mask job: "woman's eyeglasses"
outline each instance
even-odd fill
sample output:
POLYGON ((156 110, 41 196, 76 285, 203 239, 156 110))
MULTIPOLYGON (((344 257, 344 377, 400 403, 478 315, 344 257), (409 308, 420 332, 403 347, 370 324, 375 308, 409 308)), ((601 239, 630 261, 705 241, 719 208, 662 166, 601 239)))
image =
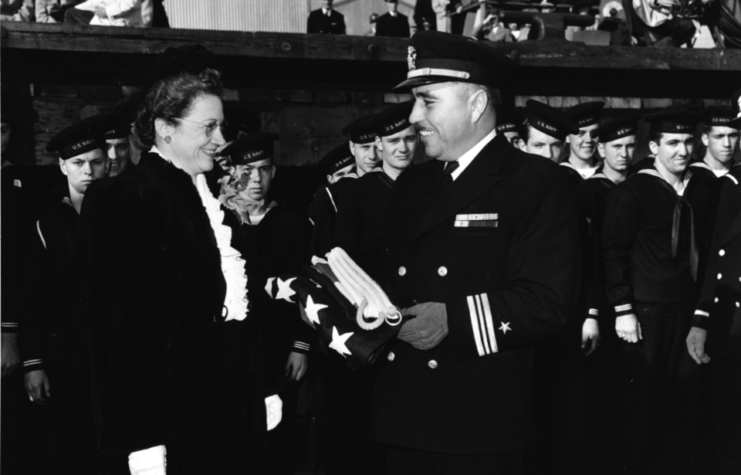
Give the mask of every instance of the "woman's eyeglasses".
POLYGON ((218 127, 221 131, 223 135, 229 125, 227 121, 225 120, 219 123, 218 121, 201 122, 189 120, 189 119, 180 118, 176 120, 179 120, 189 122, 196 124, 204 128, 205 136, 211 137, 218 127))

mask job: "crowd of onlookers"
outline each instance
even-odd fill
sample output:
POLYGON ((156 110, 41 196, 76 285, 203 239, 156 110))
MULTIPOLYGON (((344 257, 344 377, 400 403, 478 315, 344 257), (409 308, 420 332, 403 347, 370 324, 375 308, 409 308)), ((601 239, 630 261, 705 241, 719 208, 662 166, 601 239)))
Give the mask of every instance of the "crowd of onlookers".
MULTIPOLYGON (((538 21, 523 23, 521 17, 514 21, 508 17, 507 12, 522 12, 537 15, 555 13, 563 13, 594 16, 594 23, 589 26, 567 26, 566 31, 567 40, 575 30, 601 30, 612 45, 632 44, 642 46, 682 46, 693 47, 704 25, 717 47, 737 47, 741 42, 741 21, 736 0, 632 0, 604 2, 594 1, 563 5, 545 0, 538 2, 488 2, 481 0, 418 0, 415 4, 412 22, 404 15, 398 12, 398 0, 384 0, 389 12, 380 15, 375 13, 370 16, 370 26, 365 35, 400 37, 410 37, 410 31, 433 30, 469 35, 481 40, 496 41, 521 41, 539 39, 538 21), (628 35, 618 35, 618 40, 610 40, 610 33, 622 28, 628 35), (468 16, 475 16, 471 24, 468 16)), ((323 7, 312 12, 306 29, 310 33, 346 34, 343 15, 333 9, 333 0, 323 0, 323 7)))
MULTIPOLYGON (((599 31, 594 39, 579 38, 587 43, 621 45, 693 47, 703 33, 709 37, 700 43, 732 48, 741 46, 741 17, 738 0, 629 0, 602 2, 596 0, 570 5, 544 0, 540 2, 487 2, 483 0, 417 0, 414 4, 414 14, 411 20, 398 10, 398 0, 376 0, 386 4, 388 12, 371 14, 365 36, 410 37, 414 31, 434 30, 467 35, 490 41, 521 41, 539 39, 539 22, 532 20, 524 24, 521 17, 514 20, 508 12, 522 12, 537 15, 555 13, 563 13, 594 16, 594 23, 589 26, 566 26, 566 39, 573 39, 573 32, 582 30, 599 31), (623 35, 611 34, 617 30, 625 31, 623 35)), ((162 0, 9 0, 3 3, 0 15, 1 20, 46 23, 63 23, 137 27, 170 27, 162 0)), ((333 7, 333 0, 322 0, 322 7, 310 13, 307 23, 307 33, 347 34, 343 15, 333 7)))
POLYGON ((3 2, 0 11, 0 19, 7 21, 20 21, 24 22, 86 24, 102 26, 133 27, 169 27, 168 18, 162 0, 9 0, 3 2))

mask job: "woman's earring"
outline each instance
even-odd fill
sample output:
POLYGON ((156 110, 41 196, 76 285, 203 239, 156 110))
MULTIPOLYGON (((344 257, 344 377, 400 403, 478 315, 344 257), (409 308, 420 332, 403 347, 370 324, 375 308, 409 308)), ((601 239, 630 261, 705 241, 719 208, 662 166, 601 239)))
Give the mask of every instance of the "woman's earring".
POLYGON ((165 138, 165 142, 169 144, 171 142, 171 138, 170 136, 166 136, 165 138))

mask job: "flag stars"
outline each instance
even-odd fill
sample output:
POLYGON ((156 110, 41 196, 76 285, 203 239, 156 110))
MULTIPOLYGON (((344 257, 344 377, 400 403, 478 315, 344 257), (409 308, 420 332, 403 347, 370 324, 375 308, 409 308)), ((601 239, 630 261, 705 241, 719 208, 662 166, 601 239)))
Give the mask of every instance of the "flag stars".
POLYGON ((339 353, 344 357, 347 355, 353 355, 348 349, 346 345, 347 340, 355 333, 351 332, 340 335, 336 327, 333 327, 332 332, 332 342, 329 344, 329 348, 333 349, 339 353))
POLYGON ((312 323, 316 324, 320 324, 319 315, 319 311, 323 309, 327 308, 327 305, 319 304, 315 303, 310 295, 309 295, 306 302, 305 311, 307 317, 312 323))
POLYGON ((289 302, 293 302, 290 297, 295 296, 295 291, 290 287, 291 283, 297 279, 295 278, 291 278, 284 281, 277 277, 278 288, 278 292, 275 298, 276 300, 283 299, 289 302))

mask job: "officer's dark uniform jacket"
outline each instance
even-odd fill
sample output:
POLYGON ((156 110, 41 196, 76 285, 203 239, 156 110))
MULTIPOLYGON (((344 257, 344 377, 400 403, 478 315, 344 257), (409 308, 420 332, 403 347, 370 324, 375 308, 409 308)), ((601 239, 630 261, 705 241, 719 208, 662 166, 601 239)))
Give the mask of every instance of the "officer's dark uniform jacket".
POLYGON ((376 36, 397 37, 409 38, 410 34, 410 29, 408 17, 397 12, 396 16, 393 16, 389 13, 385 13, 378 18, 376 22, 376 36))
POLYGON ((514 149, 503 136, 497 136, 485 147, 452 184, 442 192, 443 162, 430 161, 404 172, 395 183, 385 215, 389 270, 393 272, 393 289, 397 296, 394 304, 404 307, 423 302, 445 302, 450 333, 440 345, 429 351, 420 351, 401 341, 394 342, 377 380, 374 405, 377 436, 382 442, 436 452, 464 454, 499 453, 521 449, 533 441, 533 423, 531 409, 532 344, 563 329, 572 314, 578 271, 578 239, 576 207, 566 180, 553 163, 514 149))
POLYGON ((699 232, 700 247, 701 248, 699 277, 704 279, 710 246, 712 238, 716 215, 720 198, 720 191, 722 187, 721 177, 716 176, 712 169, 703 161, 697 161, 690 164, 690 169, 698 185, 702 182, 702 188, 706 192, 699 198, 703 201, 694 205, 705 207, 708 211, 696 221, 696 227, 699 232))
POLYGON ((696 227, 705 219, 708 209, 710 191, 702 181, 694 179, 692 170, 687 170, 683 178, 686 187, 682 198, 659 174, 655 167, 647 167, 632 175, 607 195, 604 226, 602 236, 606 278, 606 292, 609 303, 614 306, 617 317, 632 313, 634 301, 657 303, 696 303, 699 287, 692 274, 691 263, 693 232, 695 249, 700 256, 703 251, 702 231, 696 227), (673 237, 676 241, 675 251, 672 245, 673 237))
MULTIPOLYGON (((90 352, 93 364, 93 394, 99 449, 106 453, 127 453, 158 445, 167 445, 169 473, 180 473, 183 469, 229 472, 227 468, 232 465, 227 414, 243 406, 229 390, 223 355, 223 311, 225 287, 217 244, 204 207, 190 176, 155 154, 145 152, 133 173, 94 182, 87 190, 81 213, 78 254, 85 281, 85 311, 90 333, 90 352)), ((232 423, 242 422, 237 416, 232 423)))
POLYGON ((378 169, 356 180, 341 190, 340 199, 342 206, 338 209, 337 220, 335 228, 335 245, 344 249, 357 264, 369 274, 372 278, 380 283, 384 281, 384 246, 383 242, 384 226, 384 213, 394 182, 382 169, 378 169))
POLYGON ((336 218, 341 202, 342 189, 352 184, 358 177, 354 168, 353 171, 334 183, 320 187, 314 194, 313 210, 311 216, 314 226, 311 239, 311 251, 312 255, 322 257, 334 247, 336 218))
POLYGON ((583 247, 585 251, 582 255, 583 262, 582 268, 584 273, 582 279, 584 286, 586 309, 588 317, 600 320, 600 316, 611 313, 608 307, 604 289, 605 285, 604 264, 602 252, 602 229, 604 224, 605 210, 605 199, 608 193, 617 185, 603 173, 603 167, 601 167, 590 177, 577 186, 577 198, 581 223, 583 247))
POLYGON ((329 16, 326 16, 321 8, 310 13, 307 24, 307 33, 340 34, 346 34, 346 28, 343 14, 332 9, 329 16))
POLYGON ((693 325, 708 329, 707 353, 712 355, 741 361, 741 166, 736 165, 728 174, 721 178, 722 194, 705 278, 693 325))

